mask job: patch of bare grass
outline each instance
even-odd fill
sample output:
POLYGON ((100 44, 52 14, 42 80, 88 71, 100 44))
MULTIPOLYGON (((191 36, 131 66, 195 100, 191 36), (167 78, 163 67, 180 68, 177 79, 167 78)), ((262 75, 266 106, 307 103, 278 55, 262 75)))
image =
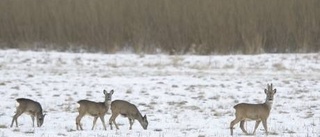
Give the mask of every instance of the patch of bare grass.
POLYGON ((183 58, 180 56, 174 56, 172 57, 171 58, 172 64, 174 67, 178 67, 184 59, 185 58, 183 58))
POLYGON ((7 128, 7 126, 5 125, 0 125, 0 128, 7 128))
POLYGON ((60 97, 60 94, 54 94, 53 97, 60 97))
POLYGON ((271 66, 274 68, 278 70, 287 70, 287 68, 283 65, 285 64, 279 63, 275 63, 271 66))
POLYGON ((15 86, 11 87, 11 89, 20 90, 20 86, 16 85, 18 86, 15 86))
POLYGON ((36 133, 32 130, 28 131, 23 132, 26 134, 32 134, 36 133))
POLYGON ((20 132, 20 129, 16 128, 12 130, 15 132, 20 132))
POLYGON ((133 91, 132 90, 134 89, 130 88, 126 90, 126 94, 132 94, 133 91))
POLYGON ((232 64, 226 64, 221 68, 226 69, 232 69, 236 67, 232 64))
POLYGON ((166 103, 169 105, 172 106, 174 105, 177 106, 182 106, 186 104, 187 102, 188 101, 183 101, 177 102, 171 101, 166 103))
POLYGON ((269 135, 280 135, 278 133, 274 132, 269 132, 269 135))

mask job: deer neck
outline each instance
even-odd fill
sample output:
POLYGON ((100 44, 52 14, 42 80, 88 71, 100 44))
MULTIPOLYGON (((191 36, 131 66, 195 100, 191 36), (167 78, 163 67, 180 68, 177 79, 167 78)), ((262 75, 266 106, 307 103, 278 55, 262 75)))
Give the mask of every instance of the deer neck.
POLYGON ((40 105, 39 110, 37 114, 37 116, 43 116, 43 111, 41 106, 40 105))
POLYGON ((112 101, 106 100, 105 99, 104 105, 106 106, 110 106, 111 102, 112 101))
POLYGON ((140 112, 137 112, 139 113, 135 116, 137 120, 138 120, 141 125, 142 121, 142 116, 140 112))
POLYGON ((36 116, 37 118, 38 116, 38 118, 43 116, 43 115, 42 111, 41 111, 37 113, 36 116))
POLYGON ((271 110, 273 102, 273 101, 266 100, 264 104, 268 107, 269 110, 271 110))

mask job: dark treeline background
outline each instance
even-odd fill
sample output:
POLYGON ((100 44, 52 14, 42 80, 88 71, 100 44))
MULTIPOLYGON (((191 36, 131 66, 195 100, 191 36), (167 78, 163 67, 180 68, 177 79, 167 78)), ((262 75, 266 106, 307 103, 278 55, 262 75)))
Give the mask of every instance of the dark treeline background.
POLYGON ((164 53, 187 54, 246 54, 269 53, 320 52, 320 0, 0 0, 0 49, 13 48, 25 50, 39 50, 39 49, 77 52, 81 50, 89 52, 98 52, 113 53, 127 50, 136 53, 155 53, 160 52, 164 53))

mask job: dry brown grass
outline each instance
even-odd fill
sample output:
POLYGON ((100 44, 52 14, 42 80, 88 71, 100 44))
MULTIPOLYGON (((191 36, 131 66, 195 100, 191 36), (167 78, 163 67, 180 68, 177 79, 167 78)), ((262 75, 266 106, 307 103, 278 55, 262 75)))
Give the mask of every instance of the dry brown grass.
POLYGON ((317 52, 320 48, 320 0, 310 0, 306 1, 300 0, 210 0, 140 0, 136 1, 126 0, 44 0, 30 0, 26 1, 16 0, 0 0, 0 48, 38 49, 44 49, 66 51, 78 51, 85 50, 91 52, 103 52, 112 53, 123 50, 129 50, 138 53, 156 53, 160 51, 175 54, 193 53, 198 54, 207 54, 216 53, 220 54, 239 53, 252 54, 264 52, 317 52))
POLYGON ((3 128, 7 128, 7 126, 5 125, 0 125, 0 129, 3 128))

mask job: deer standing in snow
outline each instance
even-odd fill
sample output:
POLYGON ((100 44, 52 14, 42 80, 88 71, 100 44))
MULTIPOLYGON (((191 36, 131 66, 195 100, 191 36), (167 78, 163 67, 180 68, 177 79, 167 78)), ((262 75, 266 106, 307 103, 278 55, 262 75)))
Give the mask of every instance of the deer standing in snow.
POLYGON ((99 117, 102 122, 104 128, 106 131, 106 127, 104 119, 105 114, 108 112, 109 107, 112 97, 112 95, 114 92, 112 89, 109 94, 105 89, 103 92, 105 96, 105 101, 103 102, 95 102, 88 100, 81 100, 77 102, 79 106, 78 105, 78 110, 79 114, 76 118, 76 124, 77 130, 83 130, 82 126, 80 120, 81 122, 82 117, 86 115, 89 115, 94 117, 92 129, 93 130, 97 120, 99 117))
POLYGON ((270 86, 268 83, 267 87, 268 88, 264 90, 266 95, 266 99, 264 103, 260 104, 255 104, 241 103, 234 106, 234 107, 236 111, 235 113, 236 117, 230 124, 230 131, 232 136, 233 134, 233 126, 239 122, 240 122, 240 127, 243 132, 247 134, 249 133, 245 130, 244 125, 245 121, 250 120, 254 120, 256 121, 255 126, 253 133, 254 135, 255 133, 257 128, 261 122, 262 121, 264 129, 265 129, 267 135, 268 133, 267 124, 267 120, 269 116, 273 101, 274 94, 276 93, 276 89, 273 89, 272 84, 270 86))
POLYGON ((146 115, 142 116, 141 114, 135 105, 123 100, 116 100, 111 103, 111 107, 112 115, 109 120, 109 124, 112 131, 112 121, 116 127, 116 129, 119 129, 118 125, 116 124, 115 120, 119 114, 128 118, 130 125, 129 129, 131 130, 134 122, 134 120, 138 120, 142 127, 146 130, 148 125, 148 123, 146 115))
POLYGON ((43 114, 41 104, 37 102, 30 99, 23 98, 20 98, 16 99, 16 113, 13 117, 12 122, 10 127, 12 127, 15 121, 16 125, 17 128, 18 126, 18 120, 17 122, 18 117, 22 114, 25 113, 30 115, 33 123, 33 128, 34 126, 34 119, 36 118, 37 123, 37 127, 39 127, 43 125, 45 115, 43 114))

